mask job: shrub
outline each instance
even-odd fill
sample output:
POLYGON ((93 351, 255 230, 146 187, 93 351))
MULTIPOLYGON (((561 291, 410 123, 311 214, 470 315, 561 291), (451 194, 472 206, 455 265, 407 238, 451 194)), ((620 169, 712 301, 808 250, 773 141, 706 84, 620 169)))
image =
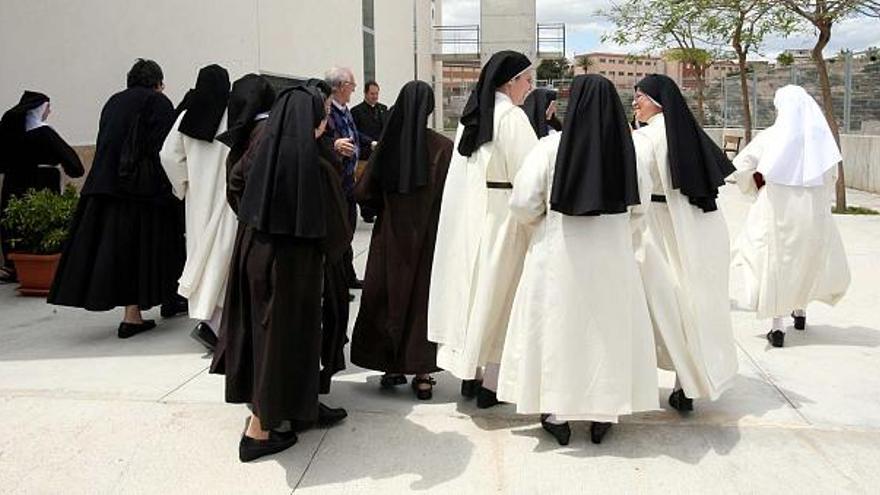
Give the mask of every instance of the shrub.
POLYGON ((67 238, 68 230, 78 202, 77 192, 69 185, 61 195, 48 190, 39 190, 29 189, 24 195, 11 198, 6 208, 3 223, 11 245, 15 251, 33 254, 54 254, 60 252, 63 243, 67 238))

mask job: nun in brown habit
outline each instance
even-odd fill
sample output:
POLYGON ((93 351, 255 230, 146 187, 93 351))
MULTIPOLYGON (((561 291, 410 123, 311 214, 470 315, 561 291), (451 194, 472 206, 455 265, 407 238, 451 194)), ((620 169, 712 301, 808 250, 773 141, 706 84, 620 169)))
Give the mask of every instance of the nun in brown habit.
POLYGON ((359 313, 354 327, 351 362, 360 366, 385 372, 380 384, 385 388, 406 384, 405 374, 415 374, 412 387, 418 398, 424 401, 431 398, 433 381, 428 374, 438 370, 436 363, 436 344, 427 341, 427 316, 429 285, 443 189, 453 149, 453 141, 427 128, 428 117, 434 110, 433 90, 426 82, 412 80, 403 87, 392 110, 382 138, 355 191, 355 196, 359 204, 373 208, 379 212, 372 234, 359 313))
POLYGON ((342 209, 338 181, 320 161, 317 140, 326 124, 327 89, 304 86, 295 87, 281 94, 262 129, 251 131, 251 144, 230 172, 230 200, 237 209, 240 226, 236 241, 218 345, 210 372, 226 375, 226 402, 251 404, 252 415, 239 447, 239 457, 244 462, 285 450, 297 442, 296 432, 313 424, 325 426, 341 421, 347 415, 343 409, 332 409, 318 402, 322 345, 322 296, 325 258, 339 257, 351 240, 351 232, 342 209), (293 427, 291 431, 279 431, 288 421, 293 427), (242 190, 240 201, 235 205, 236 190, 242 190))

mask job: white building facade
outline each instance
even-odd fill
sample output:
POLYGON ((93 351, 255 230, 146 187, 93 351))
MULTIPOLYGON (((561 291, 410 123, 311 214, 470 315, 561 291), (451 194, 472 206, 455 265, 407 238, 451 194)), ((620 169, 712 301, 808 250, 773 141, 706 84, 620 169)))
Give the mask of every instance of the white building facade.
POLYGON ((226 67, 233 80, 249 72, 296 78, 320 77, 333 65, 351 67, 358 80, 358 100, 366 77, 374 77, 382 88, 381 100, 391 106, 401 86, 416 77, 433 84, 435 79, 432 57, 432 27, 440 15, 440 0, 151 0, 145 3, 132 0, 86 0, 68 1, 1 0, 0 23, 0 109, 12 107, 25 89, 44 92, 52 98, 53 114, 49 122, 74 145, 94 145, 100 111, 109 96, 125 87, 125 75, 137 57, 155 59, 164 69, 167 96, 176 104, 195 82, 198 69, 213 62, 226 67))

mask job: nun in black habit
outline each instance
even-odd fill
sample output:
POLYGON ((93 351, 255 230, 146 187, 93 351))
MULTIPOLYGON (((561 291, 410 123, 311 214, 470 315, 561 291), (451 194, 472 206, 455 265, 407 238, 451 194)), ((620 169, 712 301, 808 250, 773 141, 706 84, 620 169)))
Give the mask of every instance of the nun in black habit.
POLYGON ((556 115, 557 111, 556 100, 557 102, 557 91, 545 88, 537 88, 529 93, 522 107, 528 118, 539 139, 547 136, 551 130, 559 133, 562 129, 562 123, 556 115))
POLYGON ((182 270, 185 254, 183 231, 179 216, 179 201, 173 196, 170 184, 161 166, 159 152, 165 137, 174 123, 174 112, 171 102, 162 92, 164 88, 162 69, 152 60, 138 60, 128 74, 128 88, 110 98, 101 113, 94 161, 84 186, 48 300, 50 304, 78 307, 93 311, 106 311, 119 306, 125 306, 125 317, 118 330, 118 337, 125 338, 155 327, 155 321, 142 319, 141 311, 174 300, 177 282, 182 270))
POLYGON ((428 118, 434 108, 433 90, 426 82, 412 80, 403 87, 391 112, 380 142, 355 190, 355 196, 359 203, 375 209, 378 215, 372 234, 359 313, 354 327, 351 361, 359 366, 386 372, 381 381, 383 388, 406 383, 405 374, 416 374, 412 386, 418 398, 424 400, 431 399, 433 381, 428 373, 436 371, 436 344, 427 341, 427 319, 429 286, 443 189, 453 149, 453 141, 427 128, 428 118))
POLYGON ((259 141, 250 145, 230 172, 230 197, 236 197, 235 187, 244 186, 236 208, 241 226, 236 241, 218 346, 210 372, 226 375, 226 402, 251 404, 253 413, 239 447, 239 457, 244 462, 285 450, 297 442, 295 431, 279 432, 286 422, 292 422, 294 431, 316 423, 327 426, 341 420, 347 415, 343 409, 332 409, 318 402, 322 357, 322 291, 325 257, 338 258, 351 241, 351 231, 347 224, 339 182, 321 163, 317 140, 325 128, 328 94, 314 87, 298 86, 283 92, 273 107, 259 141))
MULTIPOLYGON (((50 100, 47 95, 32 91, 25 91, 17 105, 6 112, 0 120, 0 147, 3 151, 3 155, 0 159, 0 174, 4 174, 2 194, 0 194, 0 238, 4 257, 8 255, 11 247, 2 226, 5 210, 11 197, 23 194, 29 189, 47 189, 60 193, 60 175, 57 165, 61 166, 65 174, 73 178, 81 177, 84 172, 83 165, 75 152, 46 121, 50 113, 50 100)), ((11 261, 4 267, 0 268, 0 281, 15 281, 15 274, 11 261)))

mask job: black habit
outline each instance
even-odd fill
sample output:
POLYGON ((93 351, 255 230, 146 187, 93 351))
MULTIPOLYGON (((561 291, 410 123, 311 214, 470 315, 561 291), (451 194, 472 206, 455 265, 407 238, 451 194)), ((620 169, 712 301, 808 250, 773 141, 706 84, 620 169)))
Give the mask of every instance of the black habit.
POLYGON ((102 311, 121 306, 136 305, 143 309, 169 302, 175 297, 177 284, 185 258, 185 244, 180 214, 180 203, 172 194, 170 185, 160 164, 159 151, 174 122, 174 109, 166 96, 150 88, 133 87, 112 96, 102 110, 94 160, 82 192, 48 300, 52 304, 79 307, 95 311, 102 311))
MULTIPOLYGON (((4 174, 3 187, 0 197, 0 219, 4 218, 4 212, 11 197, 21 195, 31 188, 38 190, 46 189, 60 193, 60 175, 57 165, 61 166, 65 174, 73 178, 81 177, 84 172, 83 165, 75 152, 53 128, 45 124, 26 131, 26 114, 39 108, 50 99, 41 93, 26 91, 21 98, 19 104, 5 113, 0 123, 0 143, 2 143, 3 155, 0 159, 0 173, 4 174)), ((3 243, 3 254, 9 254, 9 243, 0 223, 0 239, 3 243)))
POLYGON ((436 344, 427 341, 427 314, 430 279, 443 190, 453 149, 453 141, 427 128, 427 117, 433 110, 433 92, 425 82, 412 82, 404 86, 392 112, 382 140, 355 191, 358 203, 376 208, 379 213, 372 234, 359 313, 355 324, 351 353, 351 362, 366 368, 392 373, 419 374, 436 371, 436 344))
POLYGON ((544 88, 537 88, 530 92, 521 107, 526 114, 539 139, 545 137, 549 134, 550 128, 558 132, 562 130, 562 124, 555 114, 548 120, 546 114, 549 107, 552 102, 557 100, 557 91, 544 88))
POLYGON ((341 355, 341 350, 327 350, 328 342, 344 341, 344 337, 322 335, 322 303, 325 259, 338 259, 351 240, 351 231, 346 221, 338 175, 319 158, 314 132, 323 114, 323 98, 315 91, 299 87, 281 95, 267 120, 256 125, 251 134, 250 145, 228 175, 230 203, 237 211, 240 221, 232 263, 218 345, 210 372, 226 375, 226 401, 232 403, 251 403, 265 430, 277 428, 286 420, 315 421, 318 414, 318 395, 321 390, 322 366, 327 369, 339 368, 339 362, 322 362, 323 355, 341 355), (288 187, 272 188, 274 184, 298 185, 309 190, 297 194, 288 187))
MULTIPOLYGON (((384 105, 377 102, 376 105, 369 105, 365 100, 359 104, 352 107, 351 112, 357 128, 360 134, 366 138, 360 141, 378 141, 381 137, 387 117, 388 108, 384 105)), ((369 160, 373 151, 370 146, 362 146, 359 160, 369 160)))

